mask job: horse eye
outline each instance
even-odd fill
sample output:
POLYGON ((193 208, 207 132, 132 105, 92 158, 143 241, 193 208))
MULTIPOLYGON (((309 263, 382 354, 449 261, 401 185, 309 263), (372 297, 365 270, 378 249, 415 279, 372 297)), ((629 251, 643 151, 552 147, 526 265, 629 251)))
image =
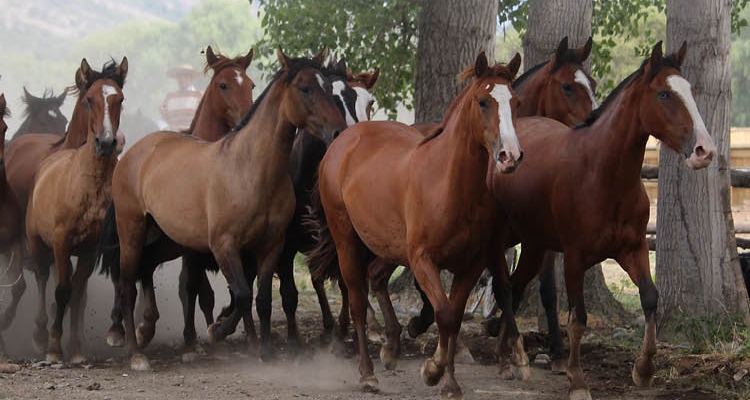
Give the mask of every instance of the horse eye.
POLYGON ((300 91, 305 94, 309 94, 310 92, 310 88, 306 86, 302 87, 300 87, 300 91))
POLYGON ((562 84, 562 90, 566 92, 572 92, 573 90, 573 88, 571 84, 566 82, 562 84))
POLYGON ((482 109, 486 109, 488 106, 487 100, 485 99, 479 99, 478 103, 479 105, 482 109))
POLYGON ((221 90, 226 90, 227 88, 227 87, 226 83, 222 82, 219 86, 221 90))
POLYGON ((660 91, 658 95, 659 98, 662 99, 668 99, 670 97, 670 93, 669 92, 665 90, 666 91, 660 91))

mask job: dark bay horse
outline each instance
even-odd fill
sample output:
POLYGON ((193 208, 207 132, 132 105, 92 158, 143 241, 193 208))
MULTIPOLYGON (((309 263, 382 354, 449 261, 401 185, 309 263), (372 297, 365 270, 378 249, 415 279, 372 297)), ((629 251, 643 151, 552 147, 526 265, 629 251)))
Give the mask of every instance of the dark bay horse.
MULTIPOLYGON (((124 57, 119 65, 112 61, 105 64, 100 72, 91 68, 85 58, 81 61, 81 65, 76 72, 75 79, 78 96, 70 123, 63 139, 55 134, 36 133, 25 134, 9 143, 4 154, 5 173, 8 185, 20 209, 15 215, 23 227, 29 197, 34 187, 34 178, 43 160, 48 156, 62 150, 79 148, 86 142, 89 132, 103 130, 103 124, 106 99, 105 95, 105 87, 114 87, 118 92, 122 89, 128 68, 127 58, 124 57)), ((34 345, 41 353, 47 349, 48 336, 47 332, 46 287, 48 276, 47 270, 34 271, 40 299, 33 338, 34 345)), ((20 277, 11 290, 13 296, 9 306, 4 312, 1 321, 10 324, 15 314, 17 304, 26 287, 21 268, 21 262, 11 265, 10 275, 20 277)), ((119 114, 120 104, 113 105, 107 110, 112 115, 119 114)), ((23 261, 24 255, 21 251, 17 258, 23 261)), ((20 234, 19 241, 25 236, 20 234)), ((0 327, 7 327, 4 323, 0 327)), ((21 232, 26 233, 22 227, 21 232)))
MULTIPOLYGON (((360 384, 364 390, 375 390, 378 384, 368 352, 365 325, 368 285, 368 264, 377 258, 409 266, 434 307, 439 331, 438 347, 433 357, 425 361, 422 367, 422 377, 427 385, 436 385, 447 371, 443 394, 460 396, 461 390, 454 377, 454 352, 467 296, 489 260, 494 227, 494 204, 486 183, 487 170, 491 158, 499 171, 512 172, 518 165, 522 156, 514 130, 515 113, 518 105, 510 84, 520 65, 520 56, 516 55, 508 65, 489 66, 483 51, 461 76, 474 79, 457 97, 446 112, 442 124, 430 137, 425 138, 416 129, 397 122, 384 121, 359 123, 345 130, 329 148, 319 167, 319 191, 322 208, 329 235, 322 236, 315 253, 332 255, 327 260, 338 258, 342 277, 347 285, 352 317, 355 324, 359 351, 360 384), (449 297, 444 292, 439 276, 439 269, 447 269, 455 274, 449 297)), ((529 368, 520 337, 517 343, 519 367, 529 368)), ((311 268, 325 268, 324 258, 310 257, 311 268)))
MULTIPOLYGON (((519 263, 512 277, 514 307, 516 307, 526 285, 540 270, 544 253, 548 250, 564 252, 565 282, 569 300, 568 335, 571 343, 567 371, 570 382, 570 399, 591 399, 580 364, 580 347, 587 320, 583 295, 584 271, 607 258, 615 259, 638 287, 646 321, 642 352, 633 366, 632 377, 637 386, 650 385, 655 369, 653 358, 656 351, 656 314, 658 294, 650 274, 646 230, 649 212, 649 201, 640 176, 647 138, 652 135, 685 157, 687 165, 694 169, 705 168, 716 154, 716 148, 697 109, 689 83, 681 76, 680 69, 687 47, 685 43, 675 54, 663 57, 660 41, 640 68, 623 81, 581 127, 572 129, 556 121, 536 117, 519 119, 517 125, 520 141, 528 155, 527 162, 512 175, 502 175, 491 170, 489 178, 499 212, 500 226, 505 228, 498 249, 520 242, 522 247, 519 263)), ((498 256, 498 262, 505 268, 504 257, 498 256)))
MULTIPOLYGON (((117 133, 121 108, 124 97, 118 84, 111 80, 101 80, 100 91, 86 94, 86 99, 90 123, 87 128, 87 139, 84 145, 78 148, 61 150, 45 158, 38 169, 26 212, 26 233, 30 255, 34 264, 30 268, 42 275, 48 276, 50 263, 54 260, 57 283, 55 293, 56 312, 54 321, 49 333, 49 344, 47 350, 47 361, 62 362, 62 348, 60 342, 62 334, 62 320, 69 301, 71 334, 69 349, 72 363, 85 362, 81 347, 87 281, 93 271, 95 262, 94 252, 102 222, 107 208, 111 202, 111 184, 112 174, 117 161, 117 133), (70 258, 73 254, 79 257, 74 273, 70 258)), ((88 84, 85 76, 78 89, 83 93, 88 84)), ((43 296, 41 306, 45 307, 43 296)))
MULTIPOLYGON (((212 252, 234 295, 235 309, 228 317, 211 325, 208 336, 216 341, 234 330, 240 318, 251 319, 250 307, 252 292, 243 268, 242 251, 251 251, 257 262, 259 291, 256 305, 261 324, 261 356, 270 354, 271 283, 284 242, 284 233, 294 213, 293 190, 288 172, 289 158, 296 128, 305 128, 329 141, 346 126, 332 99, 331 84, 319 72, 326 50, 312 59, 302 58, 289 59, 280 49, 276 52, 282 68, 236 129, 230 134, 215 142, 208 142, 170 132, 154 132, 136 143, 123 157, 116 167, 113 178, 113 194, 117 230, 120 241, 120 268, 116 291, 121 297, 126 343, 131 357, 131 368, 137 370, 150 369, 148 359, 139 351, 133 317, 133 309, 136 292, 135 281, 151 275, 154 269, 145 270, 139 265, 149 230, 157 233, 161 255, 170 252, 173 259, 187 251, 212 252), (182 166, 188 159, 196 169, 188 171, 182 166)), ((153 288, 144 285, 145 312, 139 331, 151 333, 158 316, 153 288)), ((295 315, 287 313, 290 332, 296 333, 295 315)))
POLYGON ((60 95, 55 96, 53 92, 44 91, 43 97, 37 97, 28 92, 24 86, 23 90, 24 94, 22 101, 26 104, 26 108, 24 112, 25 119, 15 133, 12 139, 16 139, 22 135, 29 133, 52 133, 62 137, 65 132, 68 121, 66 117, 61 113, 60 108, 63 104, 67 94, 67 90, 63 91, 60 95))

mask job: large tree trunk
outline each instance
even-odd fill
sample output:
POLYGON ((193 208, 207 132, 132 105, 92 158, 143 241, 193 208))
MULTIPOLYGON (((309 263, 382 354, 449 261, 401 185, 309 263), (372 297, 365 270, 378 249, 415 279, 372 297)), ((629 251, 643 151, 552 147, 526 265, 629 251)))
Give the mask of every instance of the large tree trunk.
POLYGON ((481 50, 485 50, 489 59, 493 60, 493 54, 498 2, 493 0, 424 0, 418 23, 418 38, 417 61, 415 76, 415 121, 440 123, 444 112, 464 85, 456 80, 457 74, 474 61, 481 50))
POLYGON ((730 143, 729 130, 731 93, 730 24, 731 0, 697 0, 693 1, 667 0, 667 53, 673 52, 686 40, 688 44, 688 53, 682 67, 683 74, 692 85, 699 110, 718 148, 718 156, 706 170, 693 171, 686 167, 682 156, 663 145, 659 157, 659 173, 657 231, 656 284, 660 294, 658 313, 660 332, 675 325, 675 317, 704 318, 713 323, 738 314, 748 321, 748 298, 743 288, 734 236, 734 225, 731 213, 728 165, 730 143))
MULTIPOLYGON (((592 7, 592 0, 529 0, 528 30, 524 39, 524 67, 528 69, 551 58, 563 37, 568 36, 570 48, 582 46, 591 35, 592 7)), ((597 264, 585 273, 585 301, 589 313, 614 319, 620 319, 626 315, 623 307, 614 298, 606 285, 602 272, 601 265, 597 264)), ((539 294, 539 279, 535 277, 527 287, 524 300, 518 314, 538 316, 540 330, 547 330, 547 322, 539 294)), ((555 279, 557 283, 558 308, 568 309, 564 283, 562 257, 558 254, 555 258, 555 279)), ((588 63, 585 68, 591 68, 588 63)))

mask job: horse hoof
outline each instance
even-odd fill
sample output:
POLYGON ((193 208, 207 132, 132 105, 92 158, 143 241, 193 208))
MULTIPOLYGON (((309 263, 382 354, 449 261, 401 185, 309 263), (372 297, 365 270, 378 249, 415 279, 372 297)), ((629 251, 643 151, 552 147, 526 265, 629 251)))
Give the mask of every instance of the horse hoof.
POLYGON ((181 357, 182 361, 182 363, 187 364, 194 362, 198 357, 198 354, 194 352, 186 352, 188 353, 184 353, 181 357))
POLYGON ((428 386, 433 386, 437 385, 442 377, 444 372, 444 368, 439 368, 431 357, 423 362, 421 369, 421 373, 424 383, 428 386))
POLYGON ((639 387, 650 387, 652 382, 653 376, 655 369, 654 363, 650 359, 645 361, 642 356, 637 358, 632 370, 631 374, 634 384, 639 387))
POLYGON ((207 334, 209 343, 214 344, 218 342, 224 340, 225 336, 222 331, 221 326, 218 321, 215 323, 210 325, 207 330, 207 334))
POLYGON ((260 357, 261 361, 266 362, 270 362, 274 360, 275 358, 275 354, 269 345, 261 345, 260 348, 260 357))
POLYGON ((34 349, 37 353, 44 353, 48 346, 48 336, 46 332, 42 334, 38 335, 35 332, 32 339, 32 345, 34 349))
POLYGON ((138 348, 143 348, 147 346, 153 338, 154 334, 154 329, 146 327, 142 322, 137 328, 135 334, 136 332, 136 342, 138 348))
POLYGON ((46 355, 46 361, 52 363, 58 363, 62 362, 62 354, 53 352, 48 352, 46 355))
POLYGON ((204 347, 199 344, 198 343, 195 347, 195 353, 200 356, 206 356, 208 353, 205 349, 204 347))
POLYGON ((513 380, 514 378, 513 373, 511 367, 507 366, 500 368, 499 374, 502 380, 513 380))
POLYGON ((452 384, 448 384, 441 389, 441 397, 444 399, 452 399, 459 400, 463 399, 463 394, 459 386, 455 382, 452 384))
POLYGON ((407 327, 407 331, 411 339, 412 338, 416 338, 427 330, 428 326, 423 326, 425 325, 419 318, 415 316, 410 319, 407 327))
POLYGON ((398 357, 394 356, 391 351, 388 351, 387 346, 383 345, 380 350, 380 359, 384 366, 386 370, 395 370, 397 365, 398 357))
POLYGON ((107 335, 106 340, 107 344, 111 347, 124 347, 125 341, 123 333, 116 330, 110 329, 107 335))
POLYGON ((530 369, 529 365, 524 365, 520 366, 511 366, 511 372, 513 379, 524 381, 528 381, 530 379, 531 375, 530 369))
POLYGON ((569 400, 592 400, 592 398, 588 390, 586 389, 574 389, 576 390, 571 390, 569 394, 569 400))
POLYGON ((147 357, 142 354, 136 354, 131 357, 131 370, 136 371, 147 371, 151 370, 150 364, 147 357))
POLYGON ((555 359, 551 360, 550 366, 551 370, 554 374, 565 374, 567 371, 567 361, 568 360, 560 358, 562 359, 555 359))
POLYGON ((70 360, 70 363, 74 365, 80 365, 85 363, 89 360, 83 355, 79 353, 72 356, 70 360))
POLYGON ((374 375, 369 375, 371 376, 363 377, 360 380, 360 386, 362 391, 370 393, 375 393, 379 391, 378 386, 379 382, 374 375))

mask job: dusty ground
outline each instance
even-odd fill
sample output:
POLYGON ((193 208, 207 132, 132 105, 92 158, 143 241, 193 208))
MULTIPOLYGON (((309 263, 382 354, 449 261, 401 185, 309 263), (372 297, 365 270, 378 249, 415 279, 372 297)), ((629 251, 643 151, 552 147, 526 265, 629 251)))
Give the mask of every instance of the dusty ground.
MULTIPOLYGON (((425 387, 419 376, 419 364, 435 349, 436 337, 434 327, 419 340, 404 339, 404 356, 396 371, 385 371, 376 359, 375 364, 381 390, 378 394, 362 393, 357 389, 358 375, 352 342, 346 342, 344 355, 332 355, 329 346, 321 344, 319 313, 312 292, 303 291, 299 319, 307 350, 296 358, 287 353, 284 347, 285 324, 278 299, 274 300, 274 340, 279 351, 277 362, 263 363, 242 344, 239 333, 232 336, 229 342, 207 347, 208 354, 189 364, 182 363, 180 316, 174 314, 175 307, 163 307, 157 339, 145 352, 151 359, 154 372, 130 372, 123 349, 109 349, 102 345, 101 335, 108 325, 97 318, 87 335, 92 362, 85 366, 41 365, 40 356, 28 350, 29 334, 12 336, 13 344, 7 346, 8 358, 23 368, 14 374, 0 374, 0 398, 81 399, 160 399, 165 400, 189 398, 255 399, 398 399, 439 398, 439 387, 425 387)), ((584 368, 594 399, 694 399, 707 400, 740 398, 737 391, 750 387, 750 376, 735 380, 737 373, 750 368, 750 361, 726 356, 686 356, 683 349, 661 345, 657 362, 658 371, 654 387, 646 390, 631 387, 630 371, 641 333, 637 328, 627 327, 624 338, 612 339, 612 328, 593 320, 583 348, 584 368)), ((495 341, 484 336, 478 319, 465 320, 462 333, 476 362, 456 365, 457 378, 467 399, 490 399, 505 398, 539 400, 567 398, 567 378, 563 375, 554 375, 541 365, 534 365, 530 382, 506 381, 499 379, 491 350, 495 341)), ((532 332, 526 334, 525 339, 531 358, 543 351, 543 337, 532 332)), ((101 315, 108 305, 107 296, 97 297, 94 290, 91 316, 101 315)), ((173 287, 163 287, 157 295, 166 300, 174 300, 173 287)), ((369 354, 378 355, 378 344, 371 344, 369 354)), ((401 312, 400 316, 402 324, 408 320, 409 314, 401 312)), ((217 294, 221 294, 221 285, 215 285, 217 294)), ((35 291, 31 282, 28 297, 35 291)), ((333 307, 338 310, 338 302, 335 298, 333 307)), ((397 305, 397 310, 405 310, 403 305, 397 305)), ((201 333, 206 325, 198 324, 201 333)), ((220 295, 217 307, 223 303, 220 295)))

